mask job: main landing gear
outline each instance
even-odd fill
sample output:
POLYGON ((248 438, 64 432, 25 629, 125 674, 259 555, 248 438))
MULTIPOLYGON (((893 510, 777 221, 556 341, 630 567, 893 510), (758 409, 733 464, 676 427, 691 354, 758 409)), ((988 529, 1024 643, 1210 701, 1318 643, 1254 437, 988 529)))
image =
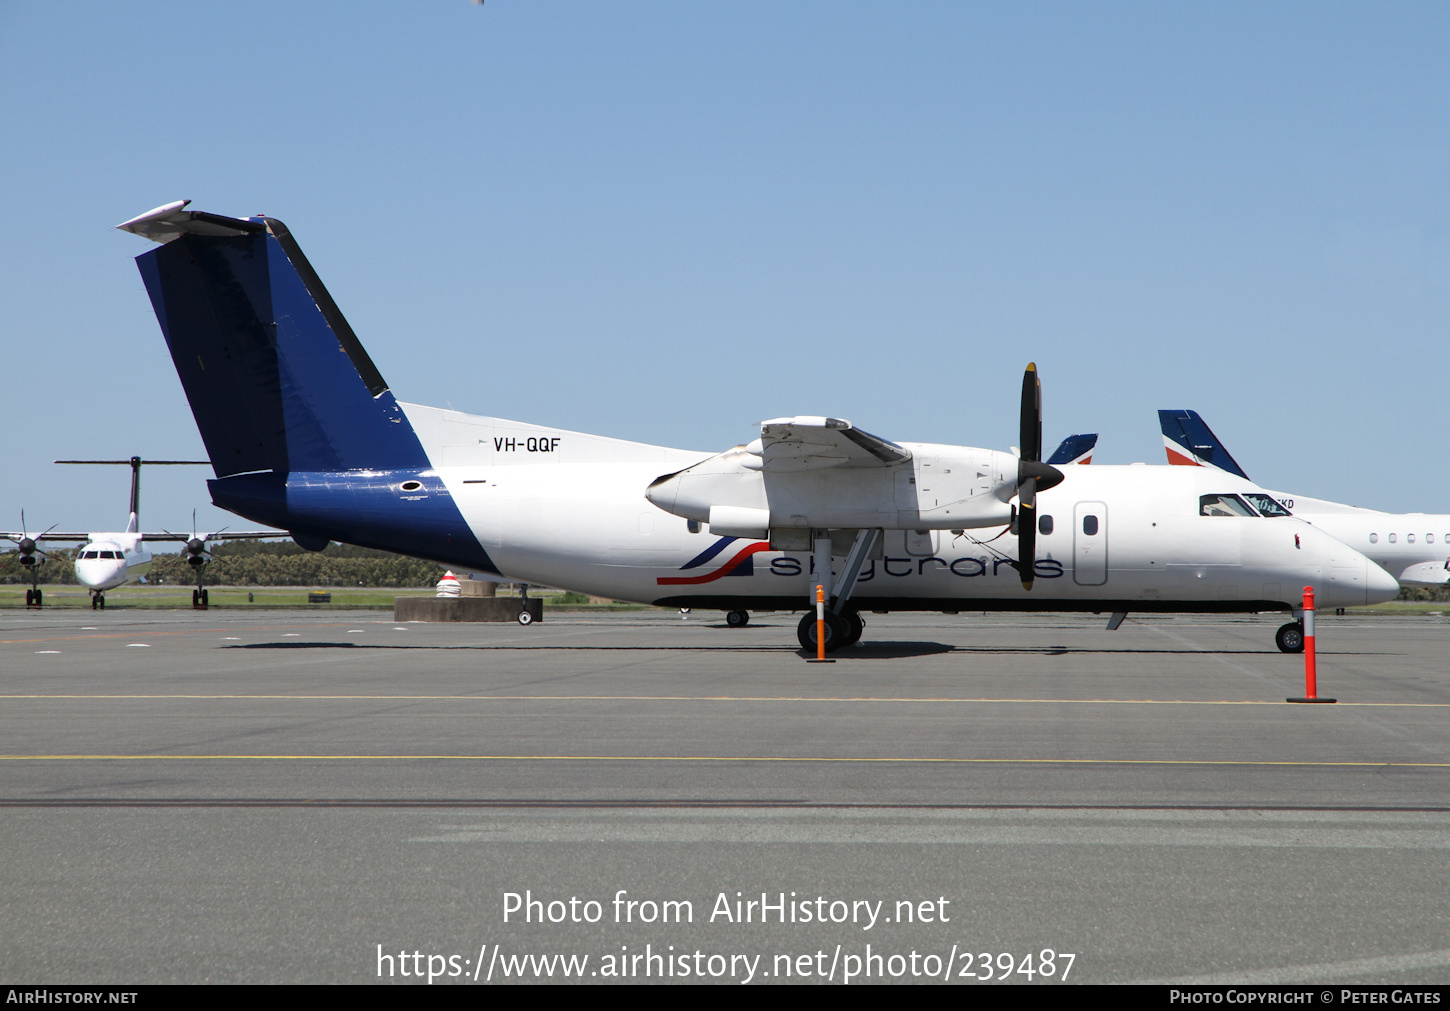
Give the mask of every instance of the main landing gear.
POLYGON ((92 610, 100 609, 105 610, 105 597, 103 592, 96 592, 92 594, 92 610))
POLYGON ((1277 631, 1275 637, 1276 644, 1282 652, 1294 654, 1304 652, 1305 642, 1303 624, 1297 621, 1292 621, 1281 626, 1277 631))
POLYGON ((725 616, 726 623, 729 627, 734 628, 745 627, 751 618, 748 611, 741 609, 735 609, 727 612, 725 616))
MULTIPOLYGON (((827 610, 825 617, 826 651, 830 652, 855 644, 861 637, 864 630, 864 621, 859 612, 849 608, 838 615, 827 610)), ((800 646, 810 653, 815 653, 817 646, 817 617, 812 611, 805 614, 798 625, 797 633, 800 646)))
MULTIPOLYGON (((845 558, 841 572, 835 578, 835 585, 831 586, 831 541, 828 530, 813 531, 813 567, 810 602, 814 604, 814 587, 819 584, 825 587, 829 603, 825 610, 825 652, 832 652, 858 642, 864 630, 864 621, 858 610, 848 604, 864 563, 871 553, 881 534, 880 529, 864 529, 859 531, 845 558)), ((817 649, 817 617, 813 605, 800 621, 797 631, 799 644, 808 653, 814 654, 817 649)))

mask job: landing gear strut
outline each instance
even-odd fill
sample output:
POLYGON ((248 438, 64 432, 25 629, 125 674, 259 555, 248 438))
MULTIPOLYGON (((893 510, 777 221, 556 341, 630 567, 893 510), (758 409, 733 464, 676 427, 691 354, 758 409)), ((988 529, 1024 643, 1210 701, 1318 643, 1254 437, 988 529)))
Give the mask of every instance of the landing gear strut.
POLYGON ((1305 647, 1304 629, 1302 624, 1296 620, 1285 624, 1278 629, 1275 636, 1276 645, 1282 652, 1294 654, 1303 652, 1305 647))
MULTIPOLYGON (((856 609, 848 605, 849 598, 857 583, 863 564, 870 555, 881 534, 880 529, 860 530, 846 556, 843 568, 833 587, 829 585, 832 576, 830 568, 831 546, 829 531, 813 531, 814 566, 811 583, 825 585, 831 603, 825 612, 826 652, 831 652, 858 642, 864 630, 864 621, 856 609)), ((807 653, 816 651, 816 614, 811 610, 806 613, 798 627, 798 640, 807 653)))

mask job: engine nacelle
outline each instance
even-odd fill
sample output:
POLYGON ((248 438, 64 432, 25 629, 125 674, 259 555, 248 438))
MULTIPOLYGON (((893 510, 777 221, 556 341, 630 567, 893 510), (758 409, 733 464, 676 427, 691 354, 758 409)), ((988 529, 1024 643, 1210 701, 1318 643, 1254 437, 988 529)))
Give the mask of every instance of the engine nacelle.
POLYGON ((764 536, 764 529, 958 529, 1006 525, 1013 515, 1010 501, 1017 488, 1022 461, 1010 454, 972 448, 907 443, 909 460, 893 465, 846 465, 806 467, 793 460, 778 469, 771 459, 743 446, 712 457, 692 467, 655 479, 645 497, 659 508, 686 519, 710 524, 711 530, 738 536, 764 536))

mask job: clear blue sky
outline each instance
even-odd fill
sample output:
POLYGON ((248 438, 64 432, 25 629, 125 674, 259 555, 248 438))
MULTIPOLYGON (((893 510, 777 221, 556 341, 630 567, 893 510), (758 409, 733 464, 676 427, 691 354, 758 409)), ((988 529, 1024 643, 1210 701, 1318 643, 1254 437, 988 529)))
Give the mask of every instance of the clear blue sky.
MULTIPOLYGON (((7 426, 0 448, 0 523, 112 527, 124 512, 125 474, 52 466, 56 457, 205 455, 131 258, 148 245, 110 226, 171 199, 223 214, 267 213, 287 221, 400 399, 707 451, 748 440, 762 418, 832 413, 886 437, 1006 448, 1016 441, 1016 393, 1025 362, 1038 361, 1045 385, 1046 440, 1097 430, 1100 462, 1162 462, 1156 408, 1200 410, 1252 476, 1273 487, 1393 510, 1450 510, 1445 447, 1450 269, 1450 8, 1443 4, 544 3, 41 3, 0 4, 0 196, 6 233, 0 265, 7 426)), ((148 474, 142 517, 148 527, 239 522, 207 505, 202 471, 148 474)))

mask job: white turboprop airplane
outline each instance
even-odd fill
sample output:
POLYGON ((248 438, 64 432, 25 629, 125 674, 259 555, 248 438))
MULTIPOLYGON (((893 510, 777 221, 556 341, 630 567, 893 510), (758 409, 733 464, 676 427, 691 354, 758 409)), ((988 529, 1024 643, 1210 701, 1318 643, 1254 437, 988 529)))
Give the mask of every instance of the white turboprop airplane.
MULTIPOLYGON (((74 571, 78 582, 90 591, 92 609, 105 609, 105 592, 136 581, 149 571, 153 558, 145 546, 146 541, 185 542, 189 563, 197 579, 192 602, 195 607, 206 607, 209 603, 207 591, 201 585, 202 569, 209 559, 207 541, 287 537, 286 531, 250 531, 196 535, 140 532, 138 518, 140 472, 143 462, 139 456, 126 460, 76 460, 54 461, 59 464, 88 464, 129 465, 132 470, 130 511, 126 530, 117 532, 57 533, 52 529, 32 537, 25 531, 0 533, 0 538, 17 543, 20 564, 31 574, 32 586, 27 592, 25 605, 39 607, 43 605, 43 593, 38 584, 38 567, 47 556, 40 543, 84 542, 74 558, 74 571)), ((205 465, 209 461, 146 460, 145 465, 205 465)))
MULTIPOLYGON (((1450 586, 1450 515, 1417 513, 1394 514, 1278 491, 1266 491, 1267 501, 1252 500, 1261 511, 1279 506, 1359 550, 1393 575, 1403 586, 1434 587, 1450 586)), ((1212 468, 1248 479, 1246 474, 1198 414, 1189 410, 1159 410, 1160 426, 1170 464, 1212 468)))
MULTIPOLYGON (((191 211, 179 200, 118 226, 160 244, 136 259, 217 477, 208 483, 215 504, 250 519, 287 529, 303 547, 321 548, 330 539, 432 559, 458 570, 652 604, 725 610, 730 625, 745 624, 750 610, 805 610, 820 583, 829 595, 828 649, 852 642, 862 633, 861 611, 985 609, 1112 612, 1112 628, 1129 612, 1295 610, 1303 585, 1314 585, 1323 607, 1374 602, 1395 597, 1399 585, 1360 553, 1298 519, 1204 513, 1202 504, 1256 489, 1248 482, 1218 474, 1163 467, 1054 466, 1041 462, 1040 394, 1035 366, 1024 375, 1020 455, 958 446, 890 442, 836 418, 802 417, 765 422, 756 440, 718 454, 673 449, 398 402, 283 222, 267 217, 241 219, 191 211)), ((816 623, 808 613, 797 632, 803 646, 813 649, 816 623)))

